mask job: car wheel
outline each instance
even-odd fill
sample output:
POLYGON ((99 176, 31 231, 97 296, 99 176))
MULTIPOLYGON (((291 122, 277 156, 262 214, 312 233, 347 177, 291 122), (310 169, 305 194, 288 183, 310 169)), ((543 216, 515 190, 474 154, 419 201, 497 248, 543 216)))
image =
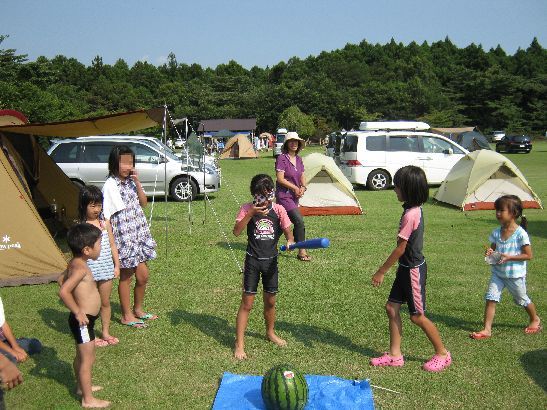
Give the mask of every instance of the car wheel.
POLYGON ((171 185, 170 190, 170 194, 173 199, 178 202, 185 202, 192 201, 196 198, 197 194, 197 187, 195 183, 191 178, 187 177, 179 177, 174 180, 171 185))
POLYGON ((496 146, 495 151, 499 153, 501 152, 501 150, 499 146, 496 146))
POLYGON ((367 187, 372 190, 383 190, 387 188, 390 182, 390 178, 387 172, 381 170, 377 170, 371 172, 368 177, 367 182, 367 187))

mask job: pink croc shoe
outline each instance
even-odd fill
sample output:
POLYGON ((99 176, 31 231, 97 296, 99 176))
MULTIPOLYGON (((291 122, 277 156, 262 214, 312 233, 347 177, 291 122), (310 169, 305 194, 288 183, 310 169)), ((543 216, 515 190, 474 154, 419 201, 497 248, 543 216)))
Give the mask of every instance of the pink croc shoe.
POLYGON ((394 357, 390 356, 388 352, 385 352, 382 356, 375 358, 374 358, 370 360, 370 364, 373 366, 383 366, 400 367, 404 365, 404 357, 402 356, 398 357, 394 357))
POLYGON ((452 362, 451 356, 450 352, 447 352, 447 356, 444 358, 439 355, 435 355, 427 362, 423 365, 423 369, 430 372, 438 372, 442 371, 450 366, 452 362))

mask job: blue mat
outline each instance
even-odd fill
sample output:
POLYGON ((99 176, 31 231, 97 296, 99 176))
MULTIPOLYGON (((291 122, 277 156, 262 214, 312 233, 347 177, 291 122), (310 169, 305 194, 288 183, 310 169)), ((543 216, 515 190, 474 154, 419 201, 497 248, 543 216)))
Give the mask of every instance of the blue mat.
MULTIPOLYGON (((305 410, 327 410, 358 409, 363 410, 374 409, 373 395, 368 380, 356 381, 344 379, 332 376, 305 375, 309 390, 309 399, 305 410)), ((261 385, 263 376, 241 375, 224 372, 213 406, 212 410, 230 410, 237 409, 246 410, 265 409, 261 394, 261 385)))

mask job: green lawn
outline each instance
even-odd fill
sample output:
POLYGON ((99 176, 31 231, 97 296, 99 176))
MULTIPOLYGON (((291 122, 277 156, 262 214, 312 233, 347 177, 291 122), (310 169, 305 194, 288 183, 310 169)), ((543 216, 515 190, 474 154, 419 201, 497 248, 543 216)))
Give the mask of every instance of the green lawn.
MULTIPOLYGON (((375 389, 375 404, 382 409, 508 408, 545 408, 547 396, 547 353, 545 332, 538 335, 524 335, 527 314, 514 304, 506 292, 497 312, 493 337, 484 341, 469 340, 468 333, 481 327, 484 304, 483 297, 490 273, 482 258, 488 235, 497 223, 493 211, 464 212, 431 202, 425 204, 426 240, 424 252, 428 261, 428 315, 437 325, 454 361, 452 368, 440 374, 429 374, 419 368, 433 353, 425 335, 404 316, 403 348, 408 363, 401 369, 373 369, 367 364, 370 358, 388 349, 389 338, 384 306, 394 276, 391 270, 383 286, 376 290, 369 284, 371 276, 393 248, 401 209, 392 190, 376 192, 356 190, 365 214, 361 216, 310 217, 306 219, 307 237, 330 237, 330 249, 311 251, 313 263, 299 263, 293 255, 280 257, 280 285, 277 330, 290 344, 283 350, 265 341, 260 296, 251 315, 246 341, 249 360, 240 363, 232 359, 235 317, 240 299, 241 276, 238 267, 244 259, 245 237, 234 238, 231 231, 239 204, 249 200, 248 185, 254 173, 273 173, 274 162, 270 153, 257 160, 222 161, 223 189, 209 203, 201 199, 193 203, 190 210, 186 203, 155 204, 152 231, 158 243, 158 258, 150 264, 151 278, 146 300, 147 309, 162 316, 143 331, 120 326, 117 293, 113 294, 113 333, 121 339, 120 345, 98 349, 93 381, 105 387, 98 397, 112 400, 118 409, 151 408, 210 409, 223 372, 262 374, 275 364, 290 362, 307 374, 335 375, 346 378, 369 378, 372 384, 395 390, 401 395, 375 389)), ((36 336, 45 344, 44 352, 20 365, 26 382, 6 395, 8 409, 78 408, 71 365, 74 355, 73 342, 66 325, 67 310, 59 303, 56 284, 1 289, 5 310, 16 336, 36 336)), ((547 319, 547 213, 542 210, 528 210, 527 214, 534 258, 529 264, 528 290, 541 315, 547 319)), ((547 201, 547 142, 536 142, 532 154, 509 154, 546 205, 547 201)))

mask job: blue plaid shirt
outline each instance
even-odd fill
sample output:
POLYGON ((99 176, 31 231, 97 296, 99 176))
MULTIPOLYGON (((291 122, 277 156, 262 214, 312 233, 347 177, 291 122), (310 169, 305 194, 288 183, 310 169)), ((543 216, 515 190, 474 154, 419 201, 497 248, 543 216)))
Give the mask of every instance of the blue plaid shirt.
MULTIPOLYGON (((506 240, 501 239, 501 226, 493 230, 489 237, 490 243, 496 244, 496 251, 504 254, 513 255, 517 255, 522 253, 522 247, 526 245, 530 245, 530 240, 528 234, 520 225, 511 236, 506 240)), ((526 261, 512 261, 501 264, 497 264, 491 265, 492 273, 494 273, 500 277, 509 278, 517 278, 526 276, 526 261)))

